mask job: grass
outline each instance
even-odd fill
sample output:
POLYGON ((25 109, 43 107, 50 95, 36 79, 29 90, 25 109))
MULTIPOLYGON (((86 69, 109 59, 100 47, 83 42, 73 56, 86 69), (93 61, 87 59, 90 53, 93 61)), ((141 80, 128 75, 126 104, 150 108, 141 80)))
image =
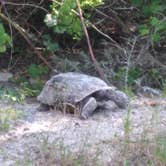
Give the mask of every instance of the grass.
MULTIPOLYGON (((156 138, 151 140, 147 139, 144 140, 142 139, 135 142, 128 142, 127 146, 127 150, 122 149, 122 150, 119 155, 118 153, 118 158, 116 157, 113 162, 115 165, 120 166, 126 166, 135 165, 140 166, 138 165, 145 166, 165 166, 166 164, 166 134, 163 138, 163 136, 159 136, 156 138)), ((126 148, 126 143, 124 147, 122 142, 122 147, 125 148, 126 148)))
POLYGON ((152 131, 146 130, 146 125, 144 126, 144 130, 141 134, 141 138, 135 139, 137 140, 132 140, 131 131, 132 131, 131 120, 130 113, 131 115, 131 110, 129 109, 127 113, 126 117, 124 121, 124 138, 123 140, 119 142, 120 150, 117 155, 119 157, 115 157, 112 162, 111 166, 128 166, 133 165, 140 166, 138 165, 145 166, 166 166, 166 133, 160 134, 157 127, 158 121, 158 112, 159 111, 155 110, 152 117, 152 131), (149 134, 153 134, 153 136, 149 136, 149 134))
MULTIPOLYGON (((118 150, 108 166, 130 166, 132 165, 137 166, 141 165, 142 166, 166 166, 166 133, 159 133, 158 128, 159 117, 157 108, 154 108, 157 110, 153 110, 153 114, 151 119, 152 123, 152 128, 150 131, 147 125, 141 124, 144 126, 144 130, 142 132, 139 136, 139 138, 133 139, 132 132, 133 132, 132 121, 132 117, 131 115, 132 111, 130 107, 129 107, 123 122, 124 136, 121 140, 116 137, 115 149, 118 145, 118 150)), ((69 147, 64 145, 63 138, 59 138, 58 140, 49 141, 52 140, 47 136, 46 136, 41 138, 41 137, 36 140, 38 141, 33 143, 33 148, 30 146, 28 151, 24 152, 24 159, 18 160, 16 161, 14 166, 22 166, 20 165, 29 166, 33 166, 37 165, 46 166, 92 166, 104 166, 99 159, 100 155, 98 150, 92 153, 88 150, 91 150, 91 147, 86 148, 85 146, 79 146, 81 147, 77 152, 73 152, 69 147)), ((17 119, 17 116, 11 111, 3 111, 10 115, 11 119, 17 119)), ((111 147, 112 139, 106 144, 111 147)), ((4 124, 4 128, 8 128, 8 125, 4 124)))
POLYGON ((134 98, 136 96, 131 86, 127 86, 129 87, 125 87, 123 91, 125 92, 130 99, 134 98))
POLYGON ((12 122, 23 117, 24 113, 23 115, 23 112, 10 108, 6 109, 0 109, 0 132, 8 131, 10 129, 11 123, 12 122))
POLYGON ((49 142, 49 137, 45 137, 37 141, 36 146, 32 148, 34 148, 37 154, 35 154, 35 155, 28 151, 27 151, 24 159, 20 161, 16 161, 14 166, 18 166, 22 165, 33 166, 37 165, 44 166, 95 166, 102 166, 99 160, 98 159, 98 155, 90 153, 81 149, 80 148, 79 152, 75 152, 71 151, 69 147, 65 146, 63 142, 61 141, 56 142, 58 141, 49 142), (28 157, 29 155, 29 159, 28 157))
POLYGON ((166 79, 163 84, 163 92, 162 90, 163 94, 163 97, 166 97, 166 79))

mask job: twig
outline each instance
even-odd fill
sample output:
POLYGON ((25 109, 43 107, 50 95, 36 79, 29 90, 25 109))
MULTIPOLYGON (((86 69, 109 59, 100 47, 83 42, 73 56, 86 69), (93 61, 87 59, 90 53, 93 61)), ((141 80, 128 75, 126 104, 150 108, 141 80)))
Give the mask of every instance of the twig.
POLYGON ((94 55, 90 41, 88 32, 85 24, 82 12, 82 9, 81 9, 79 0, 76 0, 77 6, 79 11, 79 15, 83 28, 83 30, 85 34, 87 42, 90 55, 93 62, 97 71, 102 79, 105 80, 104 74, 103 73, 100 67, 99 66, 97 61, 94 55))
MULTIPOLYGON (((128 86, 127 81, 128 83, 128 77, 130 66, 131 61, 130 63, 131 59, 131 57, 132 57, 135 46, 137 40, 137 36, 136 38, 135 36, 134 41, 132 44, 132 47, 130 52, 129 53, 128 59, 127 62, 127 67, 125 77, 125 86, 126 90, 128 86)), ((126 52, 126 54, 127 54, 127 53, 126 52)))
MULTIPOLYGON (((12 62, 13 57, 12 50, 11 48, 10 51, 10 59, 8 65, 8 71, 10 67, 12 62)), ((9 23, 10 34, 11 42, 13 42, 13 34, 12 25, 9 23)), ((9 16, 9 14, 5 6, 6 5, 3 5, 1 4, 2 7, 4 7, 4 11, 7 16, 8 18, 9 16)))
POLYGON ((53 70, 52 66, 49 64, 47 60, 43 57, 39 51, 35 49, 35 48, 32 44, 28 37, 27 37, 28 35, 25 30, 21 27, 19 26, 21 25, 19 25, 11 20, 11 19, 4 15, 5 14, 0 13, 0 17, 4 20, 6 21, 16 29, 25 40, 26 40, 30 47, 35 53, 44 63, 45 64, 52 70, 53 70))
POLYGON ((49 11, 44 8, 40 6, 34 4, 30 4, 26 3, 28 4, 24 3, 20 3, 8 2, 3 2, 3 6, 4 5, 8 4, 6 5, 20 6, 27 6, 37 8, 42 10, 46 12, 47 14, 48 12, 49 11))
MULTIPOLYGON (((108 35, 103 32, 96 27, 95 25, 88 21, 88 24, 95 30, 100 34, 106 38, 107 39, 111 41, 114 45, 114 46, 123 51, 123 48, 112 38, 108 35)), ((78 16, 79 16, 79 13, 72 9, 71 11, 78 16)), ((85 20, 85 18, 82 16, 84 20, 85 20)), ((88 20, 86 20, 86 21, 87 21, 88 20)))
POLYGON ((123 48, 113 39, 108 35, 99 30, 94 24, 90 23, 90 24, 92 27, 94 29, 103 36, 109 40, 116 45, 114 46, 118 48, 118 49, 123 50, 123 48))

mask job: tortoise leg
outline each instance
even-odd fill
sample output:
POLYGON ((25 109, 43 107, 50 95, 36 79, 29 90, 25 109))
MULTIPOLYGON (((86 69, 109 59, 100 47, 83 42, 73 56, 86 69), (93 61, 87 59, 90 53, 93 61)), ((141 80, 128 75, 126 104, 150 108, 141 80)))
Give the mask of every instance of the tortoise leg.
POLYGON ((81 118, 82 119, 88 119, 90 117, 97 107, 97 102, 95 98, 93 97, 89 97, 91 98, 88 98, 83 106, 81 112, 81 116, 80 114, 81 118))
POLYGON ((113 101, 111 100, 106 100, 108 101, 104 101, 98 102, 98 104, 99 110, 104 111, 116 111, 118 108, 117 104, 113 101))
POLYGON ((99 101, 104 99, 105 100, 111 100, 116 103, 119 107, 124 109, 128 106, 129 102, 128 96, 123 92, 118 90, 107 89, 107 90, 100 91, 96 93, 96 96, 99 101))
POLYGON ((49 105, 45 104, 41 103, 43 104, 39 104, 41 105, 37 108, 37 110, 42 112, 47 111, 49 111, 50 107, 49 105))

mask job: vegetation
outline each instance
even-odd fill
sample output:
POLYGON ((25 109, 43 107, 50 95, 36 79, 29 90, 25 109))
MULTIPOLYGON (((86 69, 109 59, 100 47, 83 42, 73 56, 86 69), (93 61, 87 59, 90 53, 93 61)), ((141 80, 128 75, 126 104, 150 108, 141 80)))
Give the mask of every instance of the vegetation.
POLYGON ((11 108, 7 108, 9 109, 4 109, 2 110, 1 108, 0 113, 0 133, 6 131, 8 131, 10 129, 11 125, 12 122, 17 120, 18 119, 22 118, 24 116, 23 112, 16 110, 15 110, 11 108))
MULTIPOLYGON (((163 91, 163 97, 166 97, 166 59, 165 55, 166 49, 166 1, 162 0, 122 0, 115 1, 111 0, 58 0, 46 1, 24 0, 24 2, 14 1, 6 1, 2 0, 0 3, 1 7, 0 16, 0 71, 8 71, 13 73, 14 77, 6 84, 0 82, 0 100, 14 102, 22 102, 28 97, 36 97, 39 93, 44 83, 52 73, 56 73, 74 71, 86 73, 99 76, 106 81, 124 90, 131 98, 135 97, 137 88, 136 82, 140 81, 141 86, 147 86, 159 89, 163 91)), ((113 162, 122 165, 127 166, 132 164, 137 165, 147 165, 151 166, 156 165, 166 165, 166 136, 157 133, 154 137, 149 138, 144 130, 141 138, 136 141, 131 140, 132 127, 131 126, 131 111, 129 108, 124 123, 124 138, 117 143, 121 146, 119 153, 113 162)), ((15 165, 28 165, 53 164, 58 161, 60 165, 86 165, 87 161, 96 165, 98 155, 89 159, 89 154, 79 153, 75 153, 69 150, 68 147, 60 146, 49 142, 48 139, 39 140, 37 149, 40 162, 25 157, 24 161, 17 161, 15 165)), ((8 131, 15 120, 23 116, 21 112, 17 110, 8 108, 0 110, 0 132, 8 131)))
POLYGON ((141 135, 135 140, 133 140, 132 133, 132 129, 131 114, 131 110, 129 109, 127 113, 126 117, 124 121, 124 140, 120 142, 121 149, 117 155, 112 162, 117 164, 118 165, 128 166, 129 165, 151 165, 149 166, 157 165, 162 166, 166 164, 166 155, 165 157, 166 149, 166 137, 165 133, 161 134, 157 129, 157 125, 158 113, 154 111, 153 120, 153 126, 152 131, 147 131, 150 130, 145 128, 148 126, 145 126, 143 131, 141 135), (152 137, 149 136, 150 133, 154 133, 152 137))
POLYGON ((24 161, 16 161, 15 166, 16 164, 16 166, 24 163, 24 165, 55 165, 55 164, 60 166, 62 165, 66 166, 67 165, 77 166, 79 165, 86 166, 87 164, 90 166, 92 165, 101 166, 101 164, 98 158, 97 154, 91 154, 84 150, 85 149, 80 149, 80 151, 78 152, 73 152, 66 146, 60 141, 61 142, 54 141, 50 143, 48 140, 49 137, 44 137, 36 142, 36 147, 35 147, 38 152, 37 160, 33 159, 35 157, 28 153, 30 152, 25 152, 29 155, 25 156, 24 161))
MULTIPOLYGON (((76 1, 72 0, 67 0, 65 1, 53 1, 51 8, 52 12, 51 13, 46 15, 45 21, 48 27, 53 27, 54 32, 59 33, 65 33, 65 32, 77 39, 79 39, 82 35, 82 27, 81 22, 78 16, 79 15, 76 10, 77 9, 77 5, 76 1)), ((92 0, 86 1, 88 0, 82 0, 80 5, 83 10, 85 10, 96 7, 97 6, 102 4, 103 3, 102 0, 92 0)), ((91 16, 87 13, 86 12, 86 17, 90 17, 91 16)))
POLYGON ((6 50, 6 46, 10 44, 10 37, 5 31, 4 27, 2 23, 0 23, 0 53, 7 51, 6 50))
POLYGON ((96 61, 98 64, 101 77, 111 83, 116 84, 122 88, 134 89, 135 81, 136 80, 143 77, 142 84, 148 84, 153 87, 164 89, 164 82, 165 72, 155 78, 150 74, 144 77, 144 73, 147 72, 147 68, 150 68, 149 72, 153 72, 153 70, 160 72, 166 68, 160 59, 163 59, 163 54, 159 52, 158 57, 155 56, 159 49, 165 49, 164 45, 166 36, 166 25, 165 21, 166 7, 166 2, 161 0, 145 1, 133 0, 113 3, 112 1, 94 0, 85 1, 85 0, 78 1, 72 0, 45 2, 38 4, 32 0, 32 4, 28 2, 24 4, 5 2, 1 2, 2 10, 0 15, 1 19, 0 30, 0 52, 6 52, 0 59, 6 59, 5 62, 10 62, 2 66, 10 68, 9 66, 16 65, 18 54, 24 63, 23 59, 26 59, 26 74, 34 79, 41 78, 41 75, 49 73, 50 69, 55 69, 59 72, 63 71, 67 67, 66 71, 82 71, 88 73, 97 73, 96 69, 96 61), (84 21, 84 23, 89 32, 89 34, 94 51, 99 47, 99 51, 98 55, 90 58, 85 45, 82 21, 84 21), (19 6, 22 6, 21 12, 23 16, 21 20, 18 14, 14 12, 19 6), (79 4, 83 14, 83 20, 81 20, 80 11, 78 10, 79 4), (148 56, 149 52, 151 55, 152 64, 148 63, 148 56), (145 59, 147 62, 146 66, 142 64, 141 59, 145 59), (104 48, 104 55, 103 52, 103 40, 105 45, 110 46, 104 48), (129 41, 124 37, 128 34, 129 41), (28 15, 29 11, 33 8, 33 11, 28 15), (5 11, 8 11, 9 15, 5 15, 5 11), (40 47, 42 51, 37 51, 38 47, 40 47), (113 12, 108 13, 108 8, 113 12), (14 35, 18 32, 21 36, 14 35), (12 48, 6 50, 9 45, 12 48), (31 47, 31 51, 25 47, 31 47), (111 53, 109 49, 115 50, 111 53), (137 58, 138 54, 140 57, 139 61, 137 58), (27 43, 22 42, 23 38, 27 43), (117 60, 119 58, 121 66, 117 60), (22 55, 22 49, 25 48, 22 55), (50 57, 53 58, 50 63, 50 57), (12 18, 8 16, 12 14, 12 18), (28 25, 24 24, 28 21, 28 25), (8 34, 12 34, 11 38, 8 34), (81 65, 84 61, 85 65, 81 65), (48 64, 53 62, 53 65, 48 64), (94 60, 92 63, 90 59, 94 60), (47 27, 43 24, 46 23, 47 27), (37 58, 33 55, 36 54, 37 58))
POLYGON ((146 1, 148 2, 133 0, 132 1, 133 5, 134 5, 140 8, 144 16, 144 17, 148 18, 143 23, 139 25, 139 32, 141 36, 145 36, 146 35, 150 37, 152 42, 159 42, 164 39, 163 36, 166 32, 166 24, 164 20, 164 15, 161 14, 164 13, 166 9, 166 2, 165 2, 161 0, 146 1))

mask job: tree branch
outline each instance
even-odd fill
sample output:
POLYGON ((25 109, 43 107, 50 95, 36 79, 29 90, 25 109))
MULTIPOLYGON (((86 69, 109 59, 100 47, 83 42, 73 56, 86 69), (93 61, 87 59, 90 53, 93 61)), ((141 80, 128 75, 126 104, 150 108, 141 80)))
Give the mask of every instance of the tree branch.
POLYGON ((105 80, 105 78, 103 72, 99 66, 97 61, 94 55, 92 47, 90 41, 88 32, 85 24, 82 12, 82 9, 81 9, 79 0, 76 0, 77 6, 79 11, 79 15, 83 28, 83 30, 85 34, 88 46, 89 51, 92 61, 94 64, 96 70, 99 74, 102 79, 105 80))
POLYGON ((39 58, 40 59, 45 63, 43 64, 46 64, 52 71, 53 69, 52 67, 48 62, 41 54, 32 44, 28 37, 28 35, 24 29, 18 24, 14 22, 8 17, 6 16, 2 13, 0 13, 0 18, 1 18, 12 25, 20 34, 26 41, 30 47, 39 58))

